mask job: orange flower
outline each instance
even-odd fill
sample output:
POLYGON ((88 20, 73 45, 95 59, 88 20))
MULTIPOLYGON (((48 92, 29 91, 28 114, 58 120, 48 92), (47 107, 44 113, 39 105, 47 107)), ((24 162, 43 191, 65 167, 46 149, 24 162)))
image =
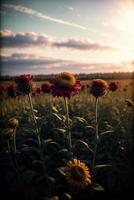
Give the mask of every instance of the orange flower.
POLYGON ((67 164, 67 165, 65 169, 66 174, 65 175, 66 178, 68 183, 70 183, 72 186, 77 187, 83 189, 87 187, 89 185, 91 185, 91 177, 89 169, 84 163, 77 159, 74 159, 70 160, 67 164))

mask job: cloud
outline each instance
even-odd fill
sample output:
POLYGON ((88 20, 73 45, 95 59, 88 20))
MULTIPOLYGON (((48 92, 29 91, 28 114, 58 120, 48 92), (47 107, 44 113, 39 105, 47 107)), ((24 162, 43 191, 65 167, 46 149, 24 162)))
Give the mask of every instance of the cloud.
POLYGON ((58 73, 62 71, 69 71, 73 73, 82 73, 111 72, 128 71, 128 69, 133 69, 133 61, 129 62, 113 63, 96 63, 80 62, 72 60, 63 59, 48 57, 38 56, 31 54, 13 54, 9 56, 1 56, 2 72, 2 74, 8 74, 12 75, 24 73, 41 74, 58 73), (129 68, 126 67, 128 66, 129 68))
POLYGON ((21 33, 15 33, 9 30, 2 30, 1 32, 0 30, 1 42, 3 48, 17 48, 40 47, 48 47, 65 48, 79 50, 85 50, 83 51, 90 50, 115 50, 112 46, 106 45, 99 43, 92 42, 88 40, 76 39, 70 39, 63 41, 57 41, 57 39, 53 39, 53 38, 45 34, 38 34, 34 32, 28 32, 24 33, 20 32, 21 33))
POLYGON ((89 29, 86 27, 75 23, 69 22, 61 19, 50 17, 52 16, 45 15, 42 13, 37 11, 30 8, 25 7, 20 5, 11 4, 7 3, 9 4, 2 4, 3 7, 15 10, 15 11, 27 14, 31 16, 34 16, 42 19, 51 21, 57 23, 69 26, 80 29, 84 30, 93 31, 93 32, 96 30, 89 29))
POLYGON ((88 40, 82 40, 70 39, 64 42, 56 42, 52 45, 58 47, 58 48, 62 48, 62 47, 74 49, 83 50, 114 50, 114 48, 110 46, 104 45, 100 43, 89 42, 88 40))
POLYGON ((19 48, 35 46, 37 45, 38 46, 48 46, 50 44, 50 40, 48 36, 44 34, 37 34, 33 32, 20 33, 16 33, 16 34, 9 30, 2 30, 1 32, 0 30, 1 43, 3 48, 14 48, 18 47, 19 48))

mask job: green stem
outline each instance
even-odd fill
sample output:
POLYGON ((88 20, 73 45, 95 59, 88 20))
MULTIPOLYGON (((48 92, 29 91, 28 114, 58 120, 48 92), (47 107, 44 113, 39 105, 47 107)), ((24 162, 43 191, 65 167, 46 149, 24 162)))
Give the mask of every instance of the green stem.
POLYGON ((67 132, 68 140, 69 150, 73 149, 72 148, 71 134, 70 129, 69 116, 68 106, 68 102, 67 97, 64 98, 65 108, 66 119, 65 123, 67 128, 67 132))
POLYGON ((95 103, 95 144, 93 157, 92 166, 92 170, 94 168, 96 156, 98 143, 99 139, 98 128, 98 98, 96 98, 95 103))
POLYGON ((36 129, 36 134, 38 142, 40 154, 40 158, 43 163, 42 167, 43 165, 43 168, 45 177, 47 177, 47 171, 44 163, 45 163, 44 159, 41 145, 41 141, 38 127, 36 119, 34 113, 33 105, 31 95, 29 92, 28 96, 29 98, 30 108, 33 120, 34 123, 36 128, 35 131, 36 129))
POLYGON ((14 153, 16 153, 16 128, 14 128, 13 133, 13 143, 14 149, 14 153))
POLYGON ((37 123, 34 112, 32 100, 30 92, 28 95, 30 107, 31 112, 33 121, 35 125, 36 128, 35 129, 38 142, 40 149, 41 147, 41 142, 40 138, 39 131, 37 123))

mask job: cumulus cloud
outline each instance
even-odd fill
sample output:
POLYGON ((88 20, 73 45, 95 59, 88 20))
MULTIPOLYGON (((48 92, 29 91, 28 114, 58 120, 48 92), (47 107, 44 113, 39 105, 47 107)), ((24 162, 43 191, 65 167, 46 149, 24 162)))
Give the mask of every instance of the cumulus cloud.
POLYGON ((108 72, 128 71, 127 66, 128 66, 132 67, 133 63, 133 62, 110 63, 96 63, 80 62, 72 60, 63 59, 47 57, 32 55, 34 54, 13 54, 9 56, 1 56, 2 74, 8 74, 12 75, 24 73, 41 74, 58 73, 62 71, 69 71, 73 73, 88 73, 101 72, 105 72, 110 71, 108 72))
POLYGON ((55 42, 53 45, 60 48, 62 47, 74 49, 83 50, 114 50, 114 48, 110 46, 101 44, 102 43, 97 43, 91 42, 87 40, 83 40, 69 39, 69 40, 61 42, 55 42))
POLYGON ((108 45, 104 45, 100 43, 97 43, 86 40, 78 39, 70 39, 63 41, 58 41, 49 36, 45 34, 38 34, 34 32, 30 32, 22 33, 23 32, 17 33, 13 33, 12 31, 8 30, 2 30, 1 32, 0 30, 1 42, 3 48, 22 48, 27 47, 27 48, 32 46, 39 47, 48 47, 65 48, 79 50, 115 50, 114 48, 108 45))
POLYGON ((16 33, 16 34, 9 30, 2 30, 1 32, 0 30, 0 34, 2 47, 7 48, 13 48, 17 47, 20 48, 34 46, 48 46, 50 44, 50 40, 48 36, 44 34, 37 34, 33 32, 28 32, 24 33, 20 32, 21 33, 16 33))

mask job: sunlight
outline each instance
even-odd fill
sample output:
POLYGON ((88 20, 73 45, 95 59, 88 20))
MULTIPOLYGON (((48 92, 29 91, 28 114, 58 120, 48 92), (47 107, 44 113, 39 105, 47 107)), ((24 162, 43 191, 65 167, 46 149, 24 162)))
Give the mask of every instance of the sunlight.
POLYGON ((133 9, 125 11, 125 13, 124 13, 122 18, 118 25, 121 30, 126 31, 130 33, 134 33, 134 28, 133 24, 134 20, 134 10, 133 9))

